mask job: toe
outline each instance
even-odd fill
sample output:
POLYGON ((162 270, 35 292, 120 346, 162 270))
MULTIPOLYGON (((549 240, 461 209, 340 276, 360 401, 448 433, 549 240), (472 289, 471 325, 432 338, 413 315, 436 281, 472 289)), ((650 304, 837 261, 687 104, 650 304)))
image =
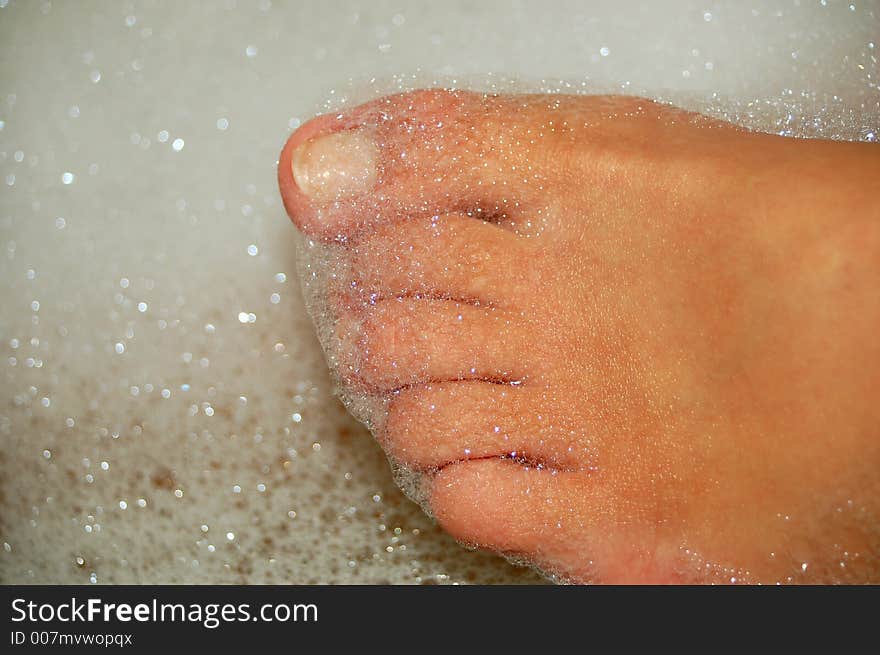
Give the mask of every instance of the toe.
POLYGON ((500 227, 459 214, 452 214, 398 224, 383 224, 351 244, 348 253, 350 275, 340 283, 349 296, 351 303, 373 301, 378 298, 409 296, 441 298, 491 305, 515 306, 518 299, 530 296, 535 268, 529 265, 537 256, 532 242, 500 227))
POLYGON ((336 323, 336 350, 330 361, 345 383, 381 391, 389 391, 409 385, 433 381, 475 379, 510 382, 524 380, 539 360, 530 356, 536 350, 529 345, 529 338, 520 327, 518 316, 506 311, 443 300, 403 298, 378 302, 361 316, 344 316, 336 323))
POLYGON ((280 188, 288 213, 303 231, 320 239, 346 238, 380 221, 461 211, 477 216, 499 219, 528 207, 534 198, 537 174, 531 164, 527 144, 517 142, 517 115, 514 96, 504 97, 456 91, 424 90, 382 98, 340 114, 319 116, 293 134, 282 151, 278 172, 280 188))
POLYGON ((440 525, 457 539, 467 544, 500 552, 522 556, 555 573, 584 580, 591 576, 591 558, 600 546, 601 532, 597 526, 610 524, 611 504, 598 482, 575 473, 552 471, 522 466, 510 460, 486 459, 453 464, 441 470, 435 477, 430 489, 430 506, 440 525))
POLYGON ((470 381, 466 382, 438 383, 407 388, 396 392, 389 402, 388 413, 378 437, 391 457, 407 466, 424 470, 438 469, 452 462, 505 456, 562 470, 590 470, 595 462, 594 446, 583 433, 583 426, 566 420, 567 413, 558 411, 555 400, 543 389, 526 385, 516 386, 470 381))

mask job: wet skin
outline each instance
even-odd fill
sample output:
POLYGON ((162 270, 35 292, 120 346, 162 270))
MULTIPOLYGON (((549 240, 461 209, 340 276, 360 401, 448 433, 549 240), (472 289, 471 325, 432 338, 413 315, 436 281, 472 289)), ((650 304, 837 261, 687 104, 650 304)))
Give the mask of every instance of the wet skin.
POLYGON ((374 396, 388 403, 375 434, 393 459, 422 474, 427 506, 446 530, 467 544, 519 556, 564 579, 579 582, 880 582, 880 156, 873 144, 798 140, 763 134, 639 98, 572 96, 496 96, 431 90, 392 96, 308 122, 291 136, 280 156, 279 182, 286 209, 306 238, 338 248, 343 260, 326 293, 336 335, 328 343, 331 364, 350 394, 374 396))

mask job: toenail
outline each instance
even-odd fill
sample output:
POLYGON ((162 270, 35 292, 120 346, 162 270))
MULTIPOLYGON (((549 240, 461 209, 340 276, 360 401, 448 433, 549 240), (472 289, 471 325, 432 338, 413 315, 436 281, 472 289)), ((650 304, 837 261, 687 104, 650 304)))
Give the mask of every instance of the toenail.
POLYGON ((342 131, 314 138, 299 145, 292 155, 292 174, 297 185, 301 191, 312 199, 321 202, 327 202, 350 196, 368 190, 376 181, 378 152, 373 140, 360 131, 342 131))

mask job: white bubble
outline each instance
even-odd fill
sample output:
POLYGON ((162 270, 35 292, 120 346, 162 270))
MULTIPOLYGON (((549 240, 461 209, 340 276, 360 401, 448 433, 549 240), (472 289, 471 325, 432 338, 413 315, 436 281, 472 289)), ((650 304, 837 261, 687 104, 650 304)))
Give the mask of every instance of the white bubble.
POLYGON ((224 131, 229 128, 229 123, 228 119, 224 118, 219 118, 216 122, 216 126, 218 130, 224 131))
POLYGON ((258 53, 258 48, 254 45, 248 45, 245 50, 246 56, 250 58, 251 58, 255 57, 258 53))
POLYGON ((70 172, 64 172, 61 177, 62 183, 66 185, 70 185, 74 182, 75 178, 74 174, 70 172))
POLYGON ((610 52, 610 48, 602 46, 599 51, 601 56, 605 57, 609 56, 610 52))
POLYGON ((184 147, 185 143, 182 138, 176 138, 172 143, 172 149, 177 152, 181 151, 184 147))
POLYGON ((247 248, 247 253, 251 256, 256 256, 259 252, 259 251, 258 247, 254 244, 250 244, 247 248))
POLYGON ((114 347, 116 353, 119 354, 123 354, 125 351, 125 345, 121 342, 117 342, 114 347))

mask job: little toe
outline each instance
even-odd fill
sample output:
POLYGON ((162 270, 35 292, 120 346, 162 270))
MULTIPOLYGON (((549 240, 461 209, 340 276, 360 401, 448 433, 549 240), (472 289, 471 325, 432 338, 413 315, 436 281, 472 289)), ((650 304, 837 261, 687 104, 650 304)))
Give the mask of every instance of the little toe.
POLYGON ((576 473, 555 471, 521 465, 510 460, 485 459, 451 464, 437 473, 430 486, 430 506, 440 525, 457 539, 467 544, 525 558, 552 573, 587 581, 593 576, 591 557, 600 549, 604 549, 601 526, 610 524, 613 516, 612 506, 600 482, 576 473))

